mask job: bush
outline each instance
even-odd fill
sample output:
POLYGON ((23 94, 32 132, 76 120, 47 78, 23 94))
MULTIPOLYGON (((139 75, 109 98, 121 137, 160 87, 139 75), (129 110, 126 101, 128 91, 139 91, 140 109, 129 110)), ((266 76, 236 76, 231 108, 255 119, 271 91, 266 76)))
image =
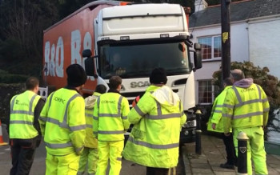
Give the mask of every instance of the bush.
POLYGON ((7 84, 18 83, 22 83, 26 81, 28 77, 29 76, 24 75, 10 74, 2 74, 1 72, 0 77, 0 82, 3 83, 7 84))
MULTIPOLYGON (((267 67, 261 68, 258 66, 254 66, 253 62, 232 62, 231 65, 231 69, 241 69, 244 73, 246 78, 253 78, 254 82, 262 87, 266 94, 270 104, 269 118, 268 121, 267 128, 265 128, 265 134, 266 132, 265 138, 267 138, 268 127, 274 128, 274 131, 280 132, 280 129, 274 126, 273 121, 275 117, 274 111, 280 107, 280 83, 277 77, 274 76, 269 74, 269 70, 267 67)), ((222 72, 223 71, 219 70, 213 73, 213 84, 216 85, 220 86, 221 82, 222 72)))
POLYGON ((3 124, 4 123, 6 122, 6 119, 9 114, 9 105, 11 98, 15 95, 24 91, 25 87, 25 85, 23 84, 0 84, 0 111, 1 115, 0 118, 3 124))

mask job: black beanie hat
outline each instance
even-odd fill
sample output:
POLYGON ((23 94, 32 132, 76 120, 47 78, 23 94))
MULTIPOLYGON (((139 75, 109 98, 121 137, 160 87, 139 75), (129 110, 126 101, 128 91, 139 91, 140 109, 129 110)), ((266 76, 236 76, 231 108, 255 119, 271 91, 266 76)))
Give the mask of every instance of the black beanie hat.
POLYGON ((166 84, 167 80, 167 78, 165 70, 162 68, 155 68, 150 75, 150 83, 153 84, 166 84))
POLYGON ((81 65, 77 64, 73 64, 69 66, 68 66, 66 70, 67 76, 67 82, 68 86, 70 86, 77 87, 82 85, 85 84, 86 80, 87 80, 87 76, 84 69, 81 65))

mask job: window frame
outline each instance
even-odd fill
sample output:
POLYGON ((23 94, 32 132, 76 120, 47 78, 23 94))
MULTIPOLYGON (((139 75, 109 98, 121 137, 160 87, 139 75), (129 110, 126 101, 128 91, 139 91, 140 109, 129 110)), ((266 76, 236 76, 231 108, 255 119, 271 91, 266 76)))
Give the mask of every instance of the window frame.
POLYGON ((203 62, 216 61, 216 60, 219 61, 222 59, 222 46, 221 35, 211 35, 207 36, 203 36, 197 37, 197 41, 200 45, 201 43, 199 41, 200 39, 205 38, 211 38, 211 58, 203 59, 203 45, 202 48, 202 60, 203 62), (221 56, 219 57, 214 57, 215 53, 214 54, 214 49, 215 47, 214 48, 215 41, 214 43, 215 39, 213 39, 218 37, 220 37, 220 48, 221 56))
MULTIPOLYGON (((201 105, 208 105, 213 103, 215 99, 215 92, 217 91, 218 87, 212 84, 212 79, 203 79, 201 80, 197 80, 198 86, 198 104, 201 105), (208 81, 210 82, 211 88, 211 102, 201 102, 200 99, 200 84, 201 82, 205 82, 208 81)), ((207 87, 209 84, 209 83, 207 83, 207 87)), ((209 87, 205 88, 208 89, 208 88, 209 87)))

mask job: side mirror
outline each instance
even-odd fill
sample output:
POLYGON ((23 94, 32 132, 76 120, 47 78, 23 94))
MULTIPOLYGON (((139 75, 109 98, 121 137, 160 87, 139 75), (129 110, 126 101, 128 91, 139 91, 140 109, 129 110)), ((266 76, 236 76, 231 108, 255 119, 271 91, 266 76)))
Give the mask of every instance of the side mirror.
POLYGON ((195 69, 199 69, 202 68, 202 58, 201 49, 201 45, 197 43, 195 43, 194 46, 195 51, 194 56, 194 61, 195 69))
POLYGON ((84 51, 83 49, 82 56, 83 57, 88 57, 86 58, 91 57, 92 53, 90 49, 85 49, 84 51))
POLYGON ((94 76, 96 79, 97 75, 95 73, 95 68, 94 59, 98 56, 91 57, 92 53, 91 50, 87 49, 83 51, 82 54, 83 57, 87 57, 84 62, 85 66, 85 71, 88 76, 94 76))

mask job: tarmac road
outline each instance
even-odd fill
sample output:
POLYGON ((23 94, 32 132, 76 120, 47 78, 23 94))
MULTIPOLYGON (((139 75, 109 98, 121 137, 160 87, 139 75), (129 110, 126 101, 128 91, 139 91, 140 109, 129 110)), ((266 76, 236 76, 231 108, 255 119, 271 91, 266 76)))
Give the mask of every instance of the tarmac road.
MULTIPOLYGON (((31 169, 30 175, 44 175, 45 173, 46 166, 45 165, 46 152, 44 143, 40 143, 42 144, 37 149, 35 154, 35 158, 31 169)), ((0 174, 3 175, 8 175, 11 167, 11 164, 10 149, 8 145, 6 146, 0 146, 0 174)), ((145 175, 145 167, 135 164, 129 161, 123 160, 122 163, 122 169, 120 174, 123 175, 145 175)), ((4 142, 8 142, 8 135, 6 131, 6 128, 4 124, 2 124, 3 138, 4 142)))

